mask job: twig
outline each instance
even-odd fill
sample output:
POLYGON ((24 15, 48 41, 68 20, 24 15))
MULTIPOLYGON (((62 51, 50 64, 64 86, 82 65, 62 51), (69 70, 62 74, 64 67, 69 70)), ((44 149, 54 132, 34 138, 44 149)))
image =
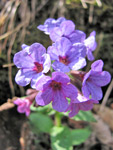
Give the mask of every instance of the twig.
MULTIPOLYGON (((15 92, 12 80, 12 68, 10 65, 8 68, 8 73, 9 83, 12 95, 12 98, 15 94, 15 92)), ((11 53, 12 47, 14 43, 16 36, 16 32, 12 37, 12 41, 11 39, 10 44, 7 55, 8 61, 8 63, 11 63, 11 53)))
POLYGON ((94 5, 91 4, 89 8, 89 23, 92 23, 93 21, 93 15, 94 9, 94 5))
POLYGON ((5 64, 1 67, 5 68, 10 66, 14 66, 14 63, 9 63, 11 64, 5 64))
POLYGON ((0 36, 0 40, 4 39, 9 36, 15 32, 18 32, 16 31, 20 30, 20 28, 24 26, 26 23, 27 22, 22 22, 24 23, 19 24, 16 28, 0 36))
POLYGON ((84 8, 87 8, 87 4, 86 4, 85 0, 81 0, 81 2, 84 8))
POLYGON ((102 2, 100 0, 96 0, 97 3, 100 8, 102 6, 102 2))
POLYGON ((113 88, 113 78, 106 92, 104 97, 99 111, 103 111, 104 106, 105 106, 111 92, 113 88))

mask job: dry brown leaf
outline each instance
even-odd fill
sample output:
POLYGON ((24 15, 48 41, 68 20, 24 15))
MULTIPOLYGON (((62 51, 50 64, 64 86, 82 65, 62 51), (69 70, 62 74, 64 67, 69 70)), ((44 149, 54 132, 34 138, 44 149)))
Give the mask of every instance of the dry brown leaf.
POLYGON ((3 104, 0 106, 0 112, 5 110, 10 109, 14 107, 14 104, 9 102, 7 102, 3 104))
POLYGON ((8 99, 6 103, 2 104, 0 107, 0 112, 6 110, 7 110, 12 108, 16 105, 12 102, 18 98, 16 97, 11 98, 13 99, 8 99))
POLYGON ((93 109, 100 117, 103 121, 107 123, 112 131, 113 131, 113 110, 108 107, 105 106, 103 110, 104 111, 99 111, 100 109, 100 105, 98 104, 99 105, 95 105, 93 109))
POLYGON ((111 132, 108 125, 98 116, 96 115, 95 117, 97 121, 97 122, 90 123, 92 127, 93 131, 94 131, 97 138, 101 143, 107 145, 111 145, 109 146, 113 145, 113 138, 111 134, 111 132))

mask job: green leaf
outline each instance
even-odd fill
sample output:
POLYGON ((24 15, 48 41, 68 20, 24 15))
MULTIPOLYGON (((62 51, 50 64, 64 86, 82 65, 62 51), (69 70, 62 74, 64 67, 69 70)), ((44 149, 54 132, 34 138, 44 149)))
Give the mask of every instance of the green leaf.
POLYGON ((75 129, 77 130, 72 130, 71 132, 71 136, 70 134, 72 141, 72 145, 78 145, 86 141, 89 136, 90 136, 91 132, 89 129, 75 129))
POLYGON ((31 126, 32 124, 34 128, 33 131, 40 132, 38 131, 42 132, 46 132, 49 133, 50 132, 52 127, 53 127, 53 123, 50 117, 40 113, 36 112, 35 113, 31 113, 29 118, 31 123, 31 126))
POLYGON ((51 131, 51 142, 52 150, 71 150, 73 149, 73 145, 78 145, 82 143, 87 140, 88 137, 90 136, 91 132, 90 130, 86 128, 87 129, 77 129, 72 130, 67 127, 56 127, 55 125, 51 131))
POLYGON ((31 105, 30 109, 32 110, 30 111, 40 112, 41 113, 50 115, 55 114, 55 111, 52 107, 50 103, 49 105, 43 106, 45 107, 42 106, 36 107, 32 105, 31 105))
POLYGON ((96 120, 93 115, 91 111, 79 111, 79 113, 77 115, 72 118, 72 119, 77 120, 82 120, 92 122, 90 121, 94 122, 96 121, 96 120))
POLYGON ((72 145, 72 141, 69 135, 70 135, 70 131, 71 132, 69 128, 65 127, 56 127, 56 126, 52 129, 51 136, 51 142, 52 150, 72 150, 73 149, 72 145))

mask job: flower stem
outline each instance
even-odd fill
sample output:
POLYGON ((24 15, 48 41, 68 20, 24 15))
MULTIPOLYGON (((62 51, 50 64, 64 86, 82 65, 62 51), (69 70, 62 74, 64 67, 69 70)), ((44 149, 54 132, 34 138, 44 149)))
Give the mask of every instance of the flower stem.
POLYGON ((60 113, 56 111, 55 116, 55 122, 57 127, 60 127, 61 125, 61 118, 60 113))

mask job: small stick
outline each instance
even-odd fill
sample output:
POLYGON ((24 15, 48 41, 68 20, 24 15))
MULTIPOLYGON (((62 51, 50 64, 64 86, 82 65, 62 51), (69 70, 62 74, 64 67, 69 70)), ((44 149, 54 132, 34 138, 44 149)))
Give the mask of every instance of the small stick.
POLYGON ((14 66, 14 63, 9 63, 11 64, 4 64, 2 67, 4 68, 12 66, 14 66))
POLYGON ((100 108, 99 112, 100 111, 103 111, 104 106, 105 106, 111 92, 113 88, 113 78, 106 92, 101 105, 100 108))

